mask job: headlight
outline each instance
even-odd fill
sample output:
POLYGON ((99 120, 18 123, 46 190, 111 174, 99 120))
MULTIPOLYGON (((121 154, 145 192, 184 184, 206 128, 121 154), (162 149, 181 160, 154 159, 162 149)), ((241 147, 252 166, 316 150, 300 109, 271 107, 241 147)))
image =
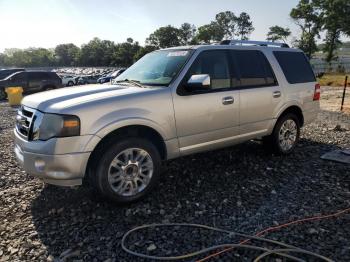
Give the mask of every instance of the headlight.
POLYGON ((47 114, 42 114, 41 121, 37 122, 39 125, 34 124, 33 133, 33 140, 47 140, 54 137, 61 137, 80 136, 80 119, 76 116, 69 115, 47 114))

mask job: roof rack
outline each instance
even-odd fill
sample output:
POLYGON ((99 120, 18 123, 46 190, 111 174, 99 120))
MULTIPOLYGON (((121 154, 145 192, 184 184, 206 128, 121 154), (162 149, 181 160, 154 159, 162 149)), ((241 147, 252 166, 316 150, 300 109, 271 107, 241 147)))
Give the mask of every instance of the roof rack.
POLYGON ((264 41, 259 41, 241 40, 224 40, 219 44, 224 45, 250 45, 257 46, 274 47, 289 48, 289 45, 285 43, 272 42, 264 41))

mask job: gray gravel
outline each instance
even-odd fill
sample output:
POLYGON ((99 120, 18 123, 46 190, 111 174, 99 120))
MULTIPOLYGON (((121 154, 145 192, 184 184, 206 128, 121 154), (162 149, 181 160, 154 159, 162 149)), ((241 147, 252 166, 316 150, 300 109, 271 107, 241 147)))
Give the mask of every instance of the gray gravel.
MULTIPOLYGON (((101 201, 86 188, 62 188, 45 185, 40 181, 25 174, 16 163, 13 151, 12 132, 15 110, 0 102, 0 261, 139 261, 122 251, 120 244, 123 233, 136 226, 152 223, 169 222, 180 222, 199 223, 251 234, 264 228, 297 219, 323 213, 330 213, 350 206, 350 170, 348 165, 321 160, 319 156, 330 150, 350 147, 350 116, 334 112, 321 111, 316 122, 302 129, 302 138, 299 146, 291 156, 283 157, 268 154, 258 142, 250 142, 222 150, 185 157, 165 163, 160 184, 148 198, 141 202, 122 207, 101 201), (339 124, 341 128, 335 128, 339 124)), ((304 248, 332 258, 337 261, 350 261, 350 213, 339 218, 293 226, 268 234, 267 237, 304 248)), ((195 248, 226 242, 227 238, 206 232, 178 228, 174 230, 163 230, 133 237, 130 242, 132 248, 155 254, 168 255, 172 252, 176 254, 195 248)), ((242 254, 232 252, 221 256, 214 261, 244 261, 242 254)))

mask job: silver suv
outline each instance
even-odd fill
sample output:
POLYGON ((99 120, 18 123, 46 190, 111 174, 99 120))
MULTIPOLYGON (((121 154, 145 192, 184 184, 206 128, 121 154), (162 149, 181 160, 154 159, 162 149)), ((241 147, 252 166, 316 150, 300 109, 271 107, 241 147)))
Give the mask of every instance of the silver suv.
POLYGON ((273 151, 280 154, 290 154, 295 147, 299 139, 300 128, 314 119, 319 111, 320 89, 309 63, 303 52, 274 43, 227 41, 220 45, 206 45, 165 49, 149 53, 120 75, 114 85, 92 85, 54 90, 25 97, 18 112, 15 133, 15 152, 18 160, 26 172, 41 179, 50 184, 65 186, 81 185, 85 179, 104 196, 119 203, 125 203, 137 200, 149 193, 158 180, 162 161, 194 153, 226 147, 252 139, 261 139, 273 151))

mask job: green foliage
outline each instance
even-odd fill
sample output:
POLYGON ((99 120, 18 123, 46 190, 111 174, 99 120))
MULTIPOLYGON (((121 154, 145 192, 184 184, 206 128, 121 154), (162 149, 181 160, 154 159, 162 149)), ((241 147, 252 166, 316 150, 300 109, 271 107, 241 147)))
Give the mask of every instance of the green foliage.
POLYGON ((206 43, 217 42, 223 40, 224 36, 224 29, 215 21, 214 21, 209 24, 205 25, 204 25, 198 28, 198 33, 196 37, 199 42, 206 43))
POLYGON ((313 53, 317 51, 317 47, 315 37, 319 35, 321 29, 322 23, 319 12, 315 7, 315 3, 311 0, 300 0, 297 6, 291 10, 290 16, 300 28, 302 32, 300 39, 297 40, 296 43, 297 46, 304 51, 309 58, 311 57, 313 53))
POLYGON ((27 67, 32 66, 32 67, 55 66, 56 62, 53 50, 41 48, 29 48, 24 50, 18 49, 6 49, 4 53, 5 54, 1 54, 0 65, 10 66, 27 67))
POLYGON ((341 34, 350 35, 350 0, 300 0, 296 8, 293 8, 290 15, 301 29, 302 33, 300 39, 297 40, 298 47, 305 51, 309 58, 317 49, 315 38, 318 37, 321 31, 325 31, 326 35, 325 42, 321 47, 326 54, 326 61, 329 62, 336 58, 335 51, 341 43, 340 38, 341 34))
POLYGON ((101 40, 98 38, 94 38, 86 44, 82 45, 78 60, 78 64, 84 66, 82 65, 97 66, 102 66, 111 65, 112 61, 112 54, 113 54, 115 50, 115 46, 114 42, 107 40, 101 40))
POLYGON ((133 64, 135 55, 139 52, 140 48, 141 48, 138 42, 134 42, 132 38, 128 38, 126 43, 116 44, 116 48, 113 54, 111 54, 112 58, 110 65, 126 67, 128 67, 133 64))
POLYGON ((239 17, 236 18, 237 30, 237 31, 236 35, 240 37, 241 40, 247 40, 249 39, 249 35, 254 31, 254 28, 250 19, 250 17, 247 13, 243 12, 242 12, 239 17))
POLYGON ((291 32, 289 28, 284 28, 276 25, 269 28, 269 32, 267 34, 267 38, 265 38, 269 41, 271 41, 275 42, 276 41, 281 40, 284 42, 286 42, 288 37, 291 35, 291 32))
POLYGON ((335 51, 340 44, 341 44, 340 39, 341 33, 349 34, 350 24, 349 26, 350 20, 348 17, 350 12, 350 2, 347 0, 314 0, 314 5, 319 11, 322 23, 323 28, 326 32, 325 46, 322 50, 326 52, 326 61, 329 62, 336 58, 335 51))
POLYGON ((157 47, 151 45, 147 45, 143 47, 140 47, 140 48, 134 56, 134 61, 137 61, 138 60, 148 53, 152 52, 153 51, 157 50, 157 47))
POLYGON ((180 30, 170 25, 167 26, 159 28, 146 39, 146 44, 155 46, 156 47, 161 48, 165 48, 169 47, 178 46, 180 45, 180 41, 179 36, 180 30))
POLYGON ((233 12, 227 11, 216 14, 215 21, 212 21, 210 24, 204 25, 198 28, 198 33, 196 37, 200 42, 208 43, 215 42, 219 42, 225 39, 232 39, 236 36, 243 40, 247 40, 250 34, 253 32, 254 28, 250 19, 250 17, 247 13, 243 12, 237 17, 233 12))
POLYGON ((178 37, 181 45, 187 45, 196 44, 196 39, 195 37, 197 29, 196 28, 194 25, 187 23, 183 23, 180 27, 178 33, 178 37))
POLYGON ((217 20, 213 23, 216 23, 219 28, 220 32, 221 39, 218 40, 220 41, 224 39, 222 38, 231 39, 234 37, 237 24, 237 19, 238 19, 233 12, 229 11, 225 11, 227 12, 221 12, 217 14, 216 13, 215 20, 217 20))
POLYGON ((55 55, 57 60, 57 64, 60 66, 73 66, 77 64, 77 59, 79 56, 80 48, 75 45, 71 43, 67 44, 61 44, 56 46, 55 51, 55 55))

